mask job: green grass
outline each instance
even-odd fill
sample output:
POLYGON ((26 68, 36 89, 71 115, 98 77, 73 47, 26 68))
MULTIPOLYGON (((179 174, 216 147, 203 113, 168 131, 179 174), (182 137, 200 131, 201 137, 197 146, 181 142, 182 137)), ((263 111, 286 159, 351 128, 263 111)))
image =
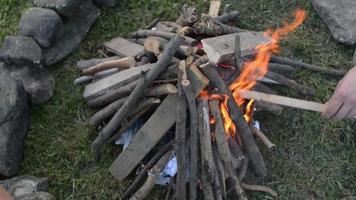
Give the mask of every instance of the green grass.
MULTIPOLYGON (((132 1, 124 0, 114 8, 102 8, 102 15, 92 29, 87 39, 65 60, 51 68, 56 78, 56 85, 54 97, 44 105, 31 108, 30 128, 26 142, 25 160, 22 165, 21 174, 31 174, 39 176, 47 176, 51 178, 50 191, 59 199, 110 199, 114 195, 123 192, 129 181, 120 183, 110 175, 107 169, 119 153, 119 148, 114 146, 106 146, 102 161, 97 165, 92 165, 89 145, 98 132, 88 127, 86 122, 92 111, 87 108, 82 97, 83 88, 73 86, 72 81, 80 74, 74 67, 77 60, 100 56, 101 44, 105 41, 117 36, 123 36, 149 23, 156 17, 174 20, 182 3, 193 3, 189 1, 159 0, 142 0, 132 1)), ((277 146, 277 150, 269 151, 261 143, 260 146, 269 171, 268 177, 256 181, 270 186, 280 194, 279 199, 338 199, 351 195, 356 195, 356 140, 355 131, 352 127, 352 121, 334 122, 322 119, 318 114, 287 108, 282 115, 277 117, 263 112, 256 117, 261 121, 263 130, 277 146)), ((288 19, 292 14, 294 9, 299 7, 307 10, 308 17, 304 24, 282 42, 282 54, 327 67, 349 69, 353 48, 337 43, 332 37, 307 0, 251 0, 249 1, 236 1, 232 6, 241 12, 239 27, 255 30, 264 30, 270 27, 278 27, 284 19, 288 19)), ((20 16, 31 4, 24 0, 0 0, 0 44, 4 36, 17 33, 17 26, 20 16)), ((317 89, 316 96, 308 99, 324 102, 331 96, 339 78, 322 75, 304 70, 294 74, 296 80, 317 89)), ((160 199, 165 190, 159 188, 155 190, 149 199, 160 199)), ((250 199, 269 199, 262 193, 249 193, 250 199)), ((194 3, 202 11, 207 11, 209 3, 194 3)), ((297 96, 293 91, 281 90, 284 95, 297 96)))

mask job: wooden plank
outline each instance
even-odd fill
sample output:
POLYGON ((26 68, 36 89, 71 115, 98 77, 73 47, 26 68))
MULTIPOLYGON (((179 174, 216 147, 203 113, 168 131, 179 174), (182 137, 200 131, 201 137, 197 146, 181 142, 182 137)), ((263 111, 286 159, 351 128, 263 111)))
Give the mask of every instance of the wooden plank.
POLYGON ((143 46, 132 42, 120 37, 117 37, 108 42, 106 42, 105 41, 104 46, 108 51, 116 54, 123 57, 127 57, 129 56, 134 57, 136 56, 144 50, 143 46))
POLYGON ((209 15, 212 17, 217 17, 219 14, 220 7, 221 5, 221 1, 219 0, 212 0, 210 3, 209 15))
POLYGON ((257 101, 261 101, 280 105, 285 106, 296 108, 313 111, 320 112, 321 112, 325 109, 325 104, 309 101, 298 99, 292 98, 276 95, 268 94, 254 91, 250 91, 245 90, 241 91, 240 90, 240 95, 244 98, 249 99, 253 99, 257 101))
POLYGON ((107 90, 115 88, 120 87, 140 77, 142 72, 146 72, 150 70, 155 65, 153 64, 147 64, 141 66, 130 68, 119 72, 107 77, 95 82, 90 84, 85 87, 84 96, 85 99, 88 99, 96 97, 102 94, 107 90))
POLYGON ((262 34, 264 32, 241 32, 243 33, 238 33, 209 38, 202 40, 203 48, 207 55, 210 61, 216 64, 224 62, 229 62, 234 63, 235 42, 236 34, 239 34, 240 38, 241 54, 242 58, 244 56, 251 55, 255 52, 255 48, 259 45, 264 44, 270 41, 270 39, 262 34))
POLYGON ((191 82, 193 89, 195 95, 198 96, 201 92, 201 91, 207 87, 209 83, 209 79, 207 79, 203 73, 194 65, 190 65, 189 69, 187 71, 187 75, 189 79, 191 82))
POLYGON ((160 140, 166 133, 174 124, 176 120, 176 115, 177 95, 175 94, 169 94, 162 103, 144 125, 136 134, 133 140, 130 144, 127 149, 124 150, 114 162, 111 166, 109 170, 116 178, 120 180, 124 180, 134 169, 139 163, 150 151, 160 140))

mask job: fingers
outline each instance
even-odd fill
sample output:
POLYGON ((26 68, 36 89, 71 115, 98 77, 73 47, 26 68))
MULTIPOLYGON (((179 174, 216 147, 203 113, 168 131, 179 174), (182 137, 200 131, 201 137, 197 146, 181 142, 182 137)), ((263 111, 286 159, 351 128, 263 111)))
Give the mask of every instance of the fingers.
POLYGON ((350 104, 346 103, 344 103, 341 107, 337 113, 335 113, 335 115, 331 117, 334 120, 339 120, 343 119, 349 115, 353 108, 350 104))
POLYGON ((350 112, 346 117, 347 118, 355 119, 356 117, 356 108, 353 108, 350 112))
POLYGON ((341 108, 343 104, 344 103, 340 100, 336 98, 331 98, 331 100, 330 101, 326 103, 326 107, 322 114, 323 117, 329 119, 336 115, 341 108))

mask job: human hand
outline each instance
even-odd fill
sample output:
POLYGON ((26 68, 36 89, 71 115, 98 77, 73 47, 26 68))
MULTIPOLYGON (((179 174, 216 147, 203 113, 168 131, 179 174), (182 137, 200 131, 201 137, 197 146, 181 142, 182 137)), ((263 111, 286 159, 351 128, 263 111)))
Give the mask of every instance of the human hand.
POLYGON ((13 199, 0 185, 0 199, 3 200, 13 200, 13 199))
POLYGON ((352 68, 347 74, 339 83, 333 95, 330 100, 326 103, 326 105, 325 109, 322 114, 323 117, 338 120, 346 118, 356 118, 356 67, 352 68))

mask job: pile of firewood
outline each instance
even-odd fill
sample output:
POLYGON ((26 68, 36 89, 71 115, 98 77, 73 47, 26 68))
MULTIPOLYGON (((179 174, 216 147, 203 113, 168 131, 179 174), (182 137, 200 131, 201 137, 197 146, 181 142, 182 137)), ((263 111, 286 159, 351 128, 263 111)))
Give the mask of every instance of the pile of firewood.
MULTIPOLYGON (((204 15, 200 18, 195 7, 184 5, 181 10, 179 19, 175 22, 155 20, 146 28, 130 34, 129 38, 116 38, 104 45, 109 52, 114 53, 115 57, 88 60, 77 62, 84 75, 75 80, 75 84, 86 84, 84 97, 90 107, 99 109, 88 122, 99 129, 100 133, 91 146, 95 159, 99 160, 101 148, 107 143, 116 141, 140 119, 145 123, 134 136, 130 144, 122 152, 110 167, 110 172, 119 180, 123 180, 138 168, 134 181, 121 198, 144 199, 152 189, 155 181, 174 153, 177 157, 177 174, 172 180, 165 199, 226 199, 229 192, 234 194, 241 199, 247 199, 244 189, 265 192, 274 197, 278 194, 266 186, 251 185, 244 183, 244 178, 249 168, 256 176, 265 177, 267 172, 264 160, 254 139, 260 138, 269 149, 275 146, 253 123, 253 110, 265 110, 278 115, 284 109, 280 106, 265 102, 248 100, 241 104, 237 103, 229 87, 239 76, 244 69, 244 62, 254 59, 254 49, 261 43, 252 38, 250 43, 245 37, 256 36, 255 32, 244 30, 230 25, 239 15, 239 11, 230 11, 229 5, 225 6, 223 15, 218 16, 220 1, 213 1, 208 15, 204 15), (227 39, 223 37, 233 37, 231 52, 225 51, 215 52, 212 43, 227 39), (234 124, 235 130, 228 129, 229 123, 234 124), (209 52, 208 46, 213 52, 209 52)), ((269 63, 269 70, 263 79, 256 80, 253 90, 271 94, 278 94, 270 86, 276 84, 288 87, 305 95, 314 95, 314 90, 310 87, 300 84, 286 76, 299 69, 307 69, 335 75, 343 75, 343 71, 328 69, 273 55, 269 63)))

